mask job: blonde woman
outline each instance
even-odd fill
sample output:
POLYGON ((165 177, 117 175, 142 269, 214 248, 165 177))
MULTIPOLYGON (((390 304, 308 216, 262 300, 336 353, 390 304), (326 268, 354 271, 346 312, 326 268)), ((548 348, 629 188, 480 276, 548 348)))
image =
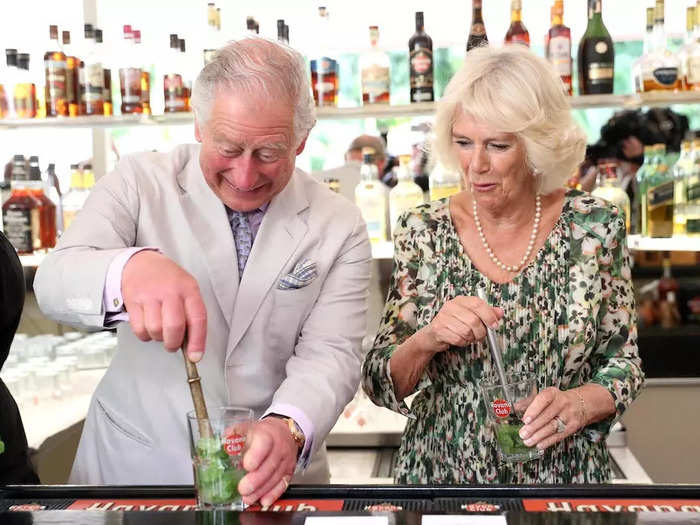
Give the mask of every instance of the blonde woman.
POLYGON ((571 119, 570 108, 559 79, 546 62, 522 46, 482 48, 470 52, 437 106, 434 153, 442 163, 462 173, 465 191, 415 209, 401 216, 395 236, 395 265, 381 326, 363 366, 363 387, 373 402, 409 416, 394 477, 398 483, 580 483, 607 482, 612 477, 604 437, 639 391, 644 379, 637 348, 636 318, 623 213, 606 202, 579 191, 566 191, 563 184, 584 158, 585 136, 571 119), (506 368, 511 372, 534 374, 540 391, 525 413, 521 438, 542 453, 538 460, 516 464, 500 464, 478 384, 496 376, 485 338, 487 325, 496 328, 504 343, 506 368), (477 297, 477 287, 487 291, 486 303, 477 297), (403 399, 418 392, 409 409, 403 399))

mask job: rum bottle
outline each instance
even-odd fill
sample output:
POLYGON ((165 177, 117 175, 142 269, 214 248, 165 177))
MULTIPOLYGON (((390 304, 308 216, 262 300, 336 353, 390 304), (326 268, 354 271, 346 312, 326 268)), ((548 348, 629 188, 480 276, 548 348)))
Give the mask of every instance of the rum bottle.
POLYGON ((331 37, 329 23, 330 25, 329 14, 325 7, 319 7, 320 24, 318 33, 321 44, 321 55, 315 58, 310 61, 311 79, 312 88, 315 102, 318 107, 324 107, 329 106, 334 107, 337 105, 339 76, 338 75, 338 64, 336 60, 332 58, 329 47, 333 41, 331 37))
POLYGON ((49 32, 49 38, 47 46, 47 50, 44 56, 46 115, 47 117, 64 116, 69 116, 69 111, 68 102, 66 94, 67 73, 66 68, 66 57, 61 48, 58 36, 58 27, 55 25, 50 25, 49 32))
POLYGON ((573 94, 572 84, 571 33, 570 28, 563 24, 563 0, 556 0, 551 12, 552 16, 551 26, 546 38, 546 56, 560 77, 564 85, 566 91, 569 96, 573 94))
POLYGON ((183 78, 179 72, 180 54, 178 34, 170 34, 170 44, 168 58, 170 72, 164 75, 164 112, 180 112, 185 111, 186 106, 184 88, 183 78))
POLYGON ((14 87, 14 95, 13 99, 15 111, 17 118, 36 118, 37 112, 36 87, 29 72, 29 64, 30 56, 26 53, 18 53, 17 66, 18 71, 17 78, 17 82, 14 87))
POLYGON ((630 201, 628 195, 621 187, 617 173, 617 164, 613 162, 598 165, 599 173, 597 182, 597 186, 590 194, 599 197, 609 202, 617 207, 619 211, 624 213, 626 231, 629 232, 630 228, 630 201))
POLYGON ((645 66, 650 73, 645 76, 644 81, 644 91, 680 91, 682 88, 682 78, 680 69, 680 62, 678 56, 669 49, 665 29, 665 8, 664 0, 656 0, 655 10, 654 33, 654 51, 650 56, 645 66))
POLYGON ((673 236, 685 236, 687 232, 687 203, 688 199, 687 184, 689 177, 694 167, 691 142, 690 140, 684 140, 681 145, 681 154, 671 170, 674 183, 673 206, 673 236))
MULTIPOLYGON (((147 68, 147 64, 145 62, 140 70, 141 72, 140 82, 141 86, 141 97, 142 113, 146 115, 151 115, 150 96, 150 73, 147 68)), ((141 49, 141 30, 133 30, 133 36, 135 57, 139 57, 139 60, 143 60, 143 52, 141 49)))
POLYGON ((673 229, 673 211, 674 181, 669 171, 666 159, 666 149, 664 144, 655 144, 654 149, 654 161, 650 170, 647 174, 646 181, 647 233, 651 237, 671 237, 673 229))
POLYGON ((95 39, 97 56, 102 63, 103 69, 103 112, 105 116, 109 116, 113 115, 112 82, 111 68, 110 70, 107 66, 107 62, 103 42, 103 33, 101 29, 95 29, 95 39))
POLYGON ((192 80, 187 74, 187 64, 188 62, 186 54, 186 43, 185 39, 179 39, 178 41, 180 49, 180 70, 184 72, 183 81, 184 86, 183 90, 183 94, 185 105, 184 111, 188 112, 191 110, 190 103, 192 88, 192 80))
POLYGON ((99 51, 97 47, 94 28, 89 24, 85 24, 85 36, 86 50, 84 71, 85 71, 84 91, 82 103, 82 113, 86 115, 104 115, 104 71, 99 51))
POLYGON ((522 0, 511 0, 511 23, 509 28, 505 37, 505 43, 509 44, 512 43, 519 43, 529 47, 530 43, 530 38, 529 33, 522 20, 522 0))
POLYGON ((485 28, 482 12, 482 0, 473 0, 472 5, 472 20, 466 48, 467 52, 471 50, 472 48, 488 44, 488 40, 485 28))
POLYGON ((40 231, 39 204, 32 195, 28 187, 28 177, 24 155, 14 155, 12 164, 11 188, 11 197, 2 205, 4 233, 19 254, 30 254, 36 249, 40 249, 41 245, 40 231))
POLYGON ((39 167, 39 160, 37 156, 31 156, 29 160, 29 180, 28 184, 31 194, 38 202, 40 230, 40 239, 41 249, 47 250, 54 247, 56 243, 57 234, 56 227, 56 206, 44 193, 41 171, 39 167))
POLYGON ((62 34, 63 49, 66 57, 66 97, 68 102, 69 116, 78 116, 80 111, 80 93, 79 74, 80 60, 75 56, 71 42, 71 38, 70 31, 63 31, 62 34))
POLYGON ((121 98, 121 114, 142 113, 143 109, 141 95, 141 68, 135 65, 137 58, 134 52, 134 46, 132 29, 130 25, 124 25, 123 28, 124 39, 123 46, 122 66, 119 70, 121 98))
POLYGON ((415 32, 410 38, 408 43, 409 51, 410 81, 410 103, 425 102, 434 102, 433 74, 433 46, 431 37, 424 30, 424 17, 423 12, 419 11, 415 13, 415 32))
POLYGON ((388 55, 378 47, 379 33, 378 26, 370 26, 369 30, 370 42, 370 50, 361 56, 359 61, 359 65, 361 76, 361 88, 363 105, 380 104, 390 104, 390 61, 388 55))
POLYGON ((608 94, 613 93, 614 67, 614 51, 613 42, 602 18, 602 0, 588 0, 588 24, 585 32, 579 44, 578 53, 579 95, 595 94, 608 94))
POLYGON ((6 61, 6 65, 2 79, 3 83, 0 87, 1 94, 0 95, 0 118, 16 118, 14 106, 14 89, 17 82, 18 71, 17 64, 17 49, 5 49, 6 61))

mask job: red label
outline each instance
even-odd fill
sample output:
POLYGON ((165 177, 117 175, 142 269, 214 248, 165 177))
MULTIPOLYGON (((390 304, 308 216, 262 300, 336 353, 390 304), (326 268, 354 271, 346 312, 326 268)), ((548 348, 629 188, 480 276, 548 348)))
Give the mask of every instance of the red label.
POLYGON ((413 68, 416 72, 420 74, 425 73, 430 69, 432 62, 431 58, 424 54, 419 52, 411 61, 413 68))
POLYGON ((240 454, 244 446, 246 441, 245 436, 238 434, 231 434, 226 437, 224 442, 223 447, 226 453, 230 456, 236 456, 240 454))
POLYGON ((497 399, 492 402, 493 410, 495 415, 499 418, 503 418, 508 417, 511 411, 511 407, 507 401, 502 399, 497 399))
POLYGON ((287 500, 278 500, 269 506, 263 507, 257 504, 248 507, 246 511, 292 512, 290 511, 303 512, 326 511, 339 511, 343 509, 344 500, 308 500, 291 499, 287 500))
POLYGON ((156 499, 152 500, 132 499, 86 499, 82 500, 77 500, 67 507, 68 510, 119 511, 188 511, 196 509, 196 501, 193 499, 156 499))
POLYGON ((650 499, 523 499, 524 510, 538 512, 546 511, 555 512, 696 512, 700 512, 700 500, 672 500, 650 499))
POLYGON ((495 512, 500 511, 500 506, 498 505, 485 502, 478 502, 474 503, 465 504, 461 505, 461 509, 470 512, 495 512))

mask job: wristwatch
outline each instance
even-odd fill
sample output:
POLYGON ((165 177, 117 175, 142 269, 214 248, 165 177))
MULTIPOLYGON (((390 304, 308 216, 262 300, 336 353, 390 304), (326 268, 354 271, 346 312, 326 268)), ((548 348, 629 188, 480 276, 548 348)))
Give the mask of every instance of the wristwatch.
POLYGON ((285 416, 280 414, 271 413, 266 416, 269 417, 273 417, 284 420, 286 422, 292 437, 294 441, 298 448, 298 456, 300 455, 305 443, 305 436, 300 428, 293 418, 285 416))

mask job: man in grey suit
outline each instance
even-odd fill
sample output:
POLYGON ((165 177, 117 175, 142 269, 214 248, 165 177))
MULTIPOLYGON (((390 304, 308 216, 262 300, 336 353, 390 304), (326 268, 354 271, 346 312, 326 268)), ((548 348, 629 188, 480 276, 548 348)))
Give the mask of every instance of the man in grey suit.
POLYGON ((311 92, 302 56, 287 46, 260 38, 248 38, 223 47, 197 77, 193 97, 196 145, 179 146, 169 153, 144 153, 126 157, 95 186, 86 204, 37 273, 35 287, 41 310, 58 321, 95 329, 117 323, 118 352, 93 396, 70 481, 94 484, 191 484, 193 480, 185 415, 192 407, 183 360, 176 352, 187 334, 187 354, 198 365, 207 406, 250 406, 259 418, 243 461, 247 474, 238 485, 245 502, 269 504, 282 494, 290 481, 322 483, 329 479, 324 440, 342 410, 358 388, 371 254, 366 229, 357 208, 293 166, 315 121, 311 92))

